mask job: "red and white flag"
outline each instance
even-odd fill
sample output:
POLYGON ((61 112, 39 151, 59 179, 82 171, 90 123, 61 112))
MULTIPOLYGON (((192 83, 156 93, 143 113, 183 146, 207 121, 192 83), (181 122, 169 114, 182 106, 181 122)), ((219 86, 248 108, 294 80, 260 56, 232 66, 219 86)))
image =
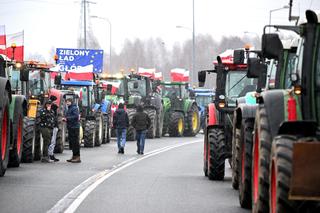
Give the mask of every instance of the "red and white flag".
POLYGON ((24 31, 22 31, 17 33, 11 34, 6 36, 6 46, 7 44, 6 53, 7 57, 11 59, 13 58, 14 60, 22 62, 24 61, 24 31), (12 48, 12 45, 15 45, 15 48, 12 48), (14 56, 13 54, 14 52, 14 56))
POLYGON ((138 72, 139 75, 151 78, 154 78, 155 74, 155 68, 148 69, 139 67, 138 72))
POLYGON ((176 82, 184 82, 189 80, 189 71, 184 70, 186 69, 179 68, 175 68, 170 71, 171 77, 171 81, 176 82))
POLYGON ((154 80, 163 80, 162 72, 155 72, 154 75, 154 80))
POLYGON ((6 46, 6 38, 5 29, 5 25, 0 25, 0 54, 5 55, 7 54, 5 54, 6 46))
POLYGON ((89 65, 75 69, 67 71, 65 75, 65 80, 87 80, 92 81, 93 79, 93 65, 91 64, 89 65))

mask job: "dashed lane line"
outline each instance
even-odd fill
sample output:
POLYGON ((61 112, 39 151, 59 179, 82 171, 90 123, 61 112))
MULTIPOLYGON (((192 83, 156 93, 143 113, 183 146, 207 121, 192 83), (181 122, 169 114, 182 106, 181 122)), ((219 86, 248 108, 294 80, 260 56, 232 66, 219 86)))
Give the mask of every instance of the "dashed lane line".
POLYGON ((197 140, 191 142, 168 146, 146 153, 141 157, 133 157, 116 165, 111 169, 102 171, 90 177, 84 181, 72 190, 67 194, 52 207, 47 213, 62 213, 60 212, 69 213, 74 213, 81 204, 91 192, 107 179, 113 175, 126 168, 138 162, 151 157, 170 150, 175 148, 200 142, 204 140, 197 140))

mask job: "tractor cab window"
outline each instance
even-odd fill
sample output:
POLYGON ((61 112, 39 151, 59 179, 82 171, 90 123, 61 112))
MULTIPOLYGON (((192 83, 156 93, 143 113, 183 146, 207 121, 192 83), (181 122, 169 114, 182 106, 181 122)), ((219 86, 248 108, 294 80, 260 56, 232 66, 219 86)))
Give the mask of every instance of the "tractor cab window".
POLYGON ((268 76, 268 83, 267 81, 268 88, 275 88, 276 74, 278 65, 277 67, 277 61, 273 59, 268 62, 268 72, 267 70, 268 76))
POLYGON ((163 90, 162 88, 162 93, 164 97, 174 98, 175 97, 181 97, 180 90, 180 86, 178 85, 164 85, 163 90))
POLYGON ((138 80, 131 80, 128 82, 128 86, 129 94, 132 95, 146 96, 146 84, 145 80, 140 80, 136 79, 138 80))
POLYGON ((19 94, 19 91, 21 91, 21 86, 20 75, 20 71, 18 70, 12 70, 11 75, 11 81, 12 91, 16 93, 17 94, 19 94))
POLYGON ((253 91, 257 88, 254 82, 254 79, 250 79, 246 77, 246 72, 244 71, 231 71, 227 73, 226 82, 226 86, 225 88, 226 92, 226 96, 228 104, 228 106, 236 106, 236 100, 237 98, 245 96, 247 92, 253 91))
POLYGON ((294 71, 295 66, 295 62, 297 58, 296 54, 291 52, 289 54, 288 52, 287 65, 286 63, 285 74, 285 83, 284 88, 287 89, 291 88, 292 86, 291 75, 294 71))
POLYGON ((213 102, 213 96, 196 96, 196 101, 199 106, 206 106, 210 103, 213 102))
POLYGON ((40 70, 30 70, 29 75, 29 90, 31 94, 36 96, 41 95, 49 91, 50 87, 50 73, 48 72, 44 72, 40 70))

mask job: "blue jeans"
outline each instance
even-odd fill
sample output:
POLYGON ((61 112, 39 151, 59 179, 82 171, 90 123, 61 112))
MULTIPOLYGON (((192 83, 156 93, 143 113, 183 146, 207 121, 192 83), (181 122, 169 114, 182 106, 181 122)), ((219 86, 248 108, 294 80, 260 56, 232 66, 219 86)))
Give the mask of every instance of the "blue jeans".
POLYGON ((117 142, 118 148, 120 151, 120 148, 124 148, 125 147, 126 139, 126 129, 117 129, 116 132, 117 138, 117 142))
POLYGON ((137 151, 139 154, 144 152, 145 140, 147 130, 140 130, 136 131, 137 147, 137 151))

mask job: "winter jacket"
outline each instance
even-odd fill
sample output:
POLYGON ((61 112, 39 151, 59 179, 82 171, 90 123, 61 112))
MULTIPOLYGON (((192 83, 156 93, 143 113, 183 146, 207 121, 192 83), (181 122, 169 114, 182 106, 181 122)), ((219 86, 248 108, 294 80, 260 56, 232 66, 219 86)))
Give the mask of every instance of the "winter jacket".
POLYGON ((79 128, 80 126, 79 116, 79 112, 78 108, 76 104, 71 104, 68 108, 67 112, 66 113, 66 117, 65 115, 67 122, 67 128, 79 128))
POLYGON ((114 114, 113 117, 113 127, 114 127, 118 129, 124 129, 128 127, 129 127, 129 120, 127 112, 123 109, 117 109, 114 114))
POLYGON ((44 108, 40 110, 40 119, 39 123, 40 127, 53 129, 55 127, 56 121, 55 115, 53 110, 48 110, 44 108))
POLYGON ((147 113, 143 112, 136 112, 133 117, 131 124, 136 130, 137 131, 146 130, 150 128, 151 122, 151 121, 147 113))

